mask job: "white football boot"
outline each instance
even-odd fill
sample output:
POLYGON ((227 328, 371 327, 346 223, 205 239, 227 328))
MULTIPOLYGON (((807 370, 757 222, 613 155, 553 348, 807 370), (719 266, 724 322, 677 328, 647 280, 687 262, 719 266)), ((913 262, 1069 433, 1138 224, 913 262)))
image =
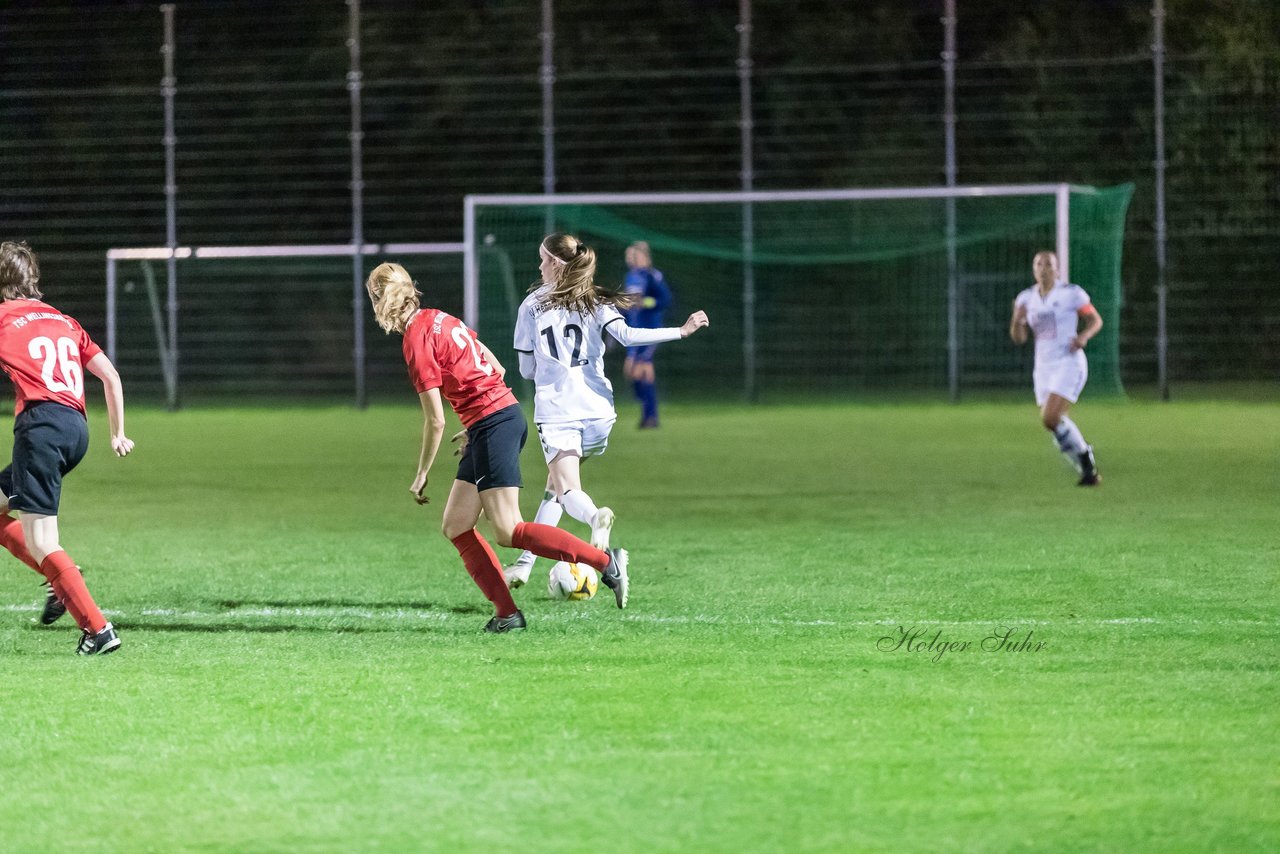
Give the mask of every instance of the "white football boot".
POLYGON ((524 585, 528 582, 536 557, 526 551, 516 562, 509 566, 503 568, 504 579, 510 589, 515 589, 524 585))
POLYGON ((614 525, 615 515, 609 507, 599 507, 591 528, 590 544, 594 547, 603 551, 608 551, 609 547, 611 529, 614 525))

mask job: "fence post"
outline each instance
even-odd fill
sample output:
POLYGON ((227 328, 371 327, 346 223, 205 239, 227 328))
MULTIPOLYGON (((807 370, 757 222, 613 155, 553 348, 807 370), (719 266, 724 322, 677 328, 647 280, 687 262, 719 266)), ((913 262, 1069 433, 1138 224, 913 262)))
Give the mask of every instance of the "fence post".
MULTIPOLYGON (((954 196, 948 196, 945 203, 948 282, 948 374, 949 398, 952 403, 958 402, 960 391, 960 363, 961 357, 960 334, 960 289, 957 250, 957 221, 956 200, 954 196)), ((955 0, 945 0, 943 22, 944 28, 944 48, 942 54, 944 78, 944 92, 945 180, 947 187, 955 187, 957 180, 955 78, 957 51, 956 37, 957 21, 955 0)))
POLYGON ((347 0, 349 11, 349 32, 347 42, 349 50, 349 69, 346 77, 350 100, 350 134, 352 230, 353 355, 356 406, 361 409, 367 408, 366 367, 366 348, 364 330, 365 295, 363 285, 364 234, 363 229, 362 118, 362 85, 360 32, 361 26, 360 0, 347 0))
MULTIPOLYGON (((754 209, 751 201, 745 201, 742 207, 742 278, 744 395, 749 402, 757 399, 755 313, 756 296, 754 274, 754 209)), ((753 62, 751 56, 752 12, 751 0, 739 0, 739 56, 736 64, 740 87, 741 186, 742 192, 752 192, 754 183, 753 154, 753 119, 752 80, 753 62)))
MULTIPOLYGON (((556 181, 554 88, 555 80, 554 49, 555 30, 554 25, 554 0, 542 0, 542 28, 539 36, 542 48, 539 75, 542 97, 543 175, 543 193, 549 195, 555 193, 556 181)), ((545 211, 544 222, 544 232, 549 233, 555 230, 555 218, 552 206, 548 206, 545 211)))
POLYGON ((1169 401, 1168 365, 1167 301, 1168 293, 1166 277, 1167 249, 1167 237, 1165 199, 1165 172, 1166 164, 1164 116, 1164 0, 1155 0, 1153 15, 1154 126, 1155 144, 1154 160, 1155 182, 1155 227, 1157 318, 1157 381, 1161 400, 1169 401))
POLYGON ((170 412, 178 409, 178 358, 177 331, 178 307, 176 253, 178 247, 176 217, 176 156, 175 105, 176 87, 175 64, 175 33, 174 26, 175 4, 170 3, 159 6, 163 19, 163 44, 162 49, 164 72, 161 89, 164 102, 165 193, 166 201, 166 244, 169 251, 166 264, 167 282, 168 348, 170 381, 166 385, 166 407, 170 412))

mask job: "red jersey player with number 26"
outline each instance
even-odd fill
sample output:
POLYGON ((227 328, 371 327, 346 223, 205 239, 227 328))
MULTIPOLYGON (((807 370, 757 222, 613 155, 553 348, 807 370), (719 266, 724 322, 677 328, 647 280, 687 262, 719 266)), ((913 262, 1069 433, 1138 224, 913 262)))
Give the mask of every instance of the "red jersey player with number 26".
POLYGON ((492 633, 526 628, 526 620, 513 601, 495 553, 475 527, 482 509, 493 525, 500 546, 527 550, 552 560, 584 563, 599 571, 603 582, 614 591, 618 607, 625 607, 628 593, 627 554, 624 549, 601 550, 554 526, 523 522, 517 500, 521 483, 519 455, 527 437, 527 423, 515 397, 503 379, 505 371, 493 355, 460 320, 440 310, 420 307, 420 294, 404 267, 386 262, 373 270, 366 283, 378 325, 385 331, 404 335, 403 350, 411 381, 419 395, 424 415, 423 439, 417 472, 410 489, 419 504, 425 504, 428 475, 437 454, 445 425, 442 398, 451 404, 466 430, 453 437, 462 440, 458 470, 443 511, 442 532, 457 549, 469 574, 495 607, 496 614, 483 628, 492 633))
POLYGON ((134 448, 123 429, 123 394, 119 375, 108 358, 74 319, 40 300, 38 258, 25 243, 0 242, 0 365, 13 382, 16 394, 12 463, 0 473, 0 545, 46 578, 49 590, 42 621, 48 625, 69 610, 82 632, 76 653, 84 655, 113 653, 122 642, 90 596, 79 569, 59 544, 57 520, 62 480, 81 460, 89 447, 83 383, 86 368, 104 383, 113 452, 122 458, 134 448), (17 521, 8 513, 17 510, 17 521))

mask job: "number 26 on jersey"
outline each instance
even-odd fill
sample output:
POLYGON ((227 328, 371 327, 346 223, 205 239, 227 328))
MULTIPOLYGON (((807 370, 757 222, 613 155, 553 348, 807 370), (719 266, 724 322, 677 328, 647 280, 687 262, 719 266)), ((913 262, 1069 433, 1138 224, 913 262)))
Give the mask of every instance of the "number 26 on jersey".
POLYGON ((31 339, 28 348, 30 356, 41 364, 41 376, 46 386, 53 393, 70 393, 78 398, 83 396, 83 374, 79 359, 79 349, 75 341, 66 337, 59 337, 55 343, 50 337, 41 336, 31 339), (62 378, 55 377, 55 367, 62 378))

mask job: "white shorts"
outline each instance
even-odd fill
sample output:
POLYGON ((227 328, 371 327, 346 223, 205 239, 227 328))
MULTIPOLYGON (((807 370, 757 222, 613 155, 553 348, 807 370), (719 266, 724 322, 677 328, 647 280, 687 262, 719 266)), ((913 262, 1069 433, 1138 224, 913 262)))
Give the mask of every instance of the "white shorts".
POLYGON ((603 454, 607 447, 608 439, 616 418, 603 418, 576 421, 536 424, 546 463, 550 463, 561 452, 573 452, 584 459, 603 454))
POLYGON ((1077 401, 1086 383, 1088 375, 1087 361, 1083 358, 1068 358, 1043 366, 1037 365, 1033 373, 1034 391, 1037 406, 1043 407, 1050 394, 1056 394, 1073 403, 1077 401))

